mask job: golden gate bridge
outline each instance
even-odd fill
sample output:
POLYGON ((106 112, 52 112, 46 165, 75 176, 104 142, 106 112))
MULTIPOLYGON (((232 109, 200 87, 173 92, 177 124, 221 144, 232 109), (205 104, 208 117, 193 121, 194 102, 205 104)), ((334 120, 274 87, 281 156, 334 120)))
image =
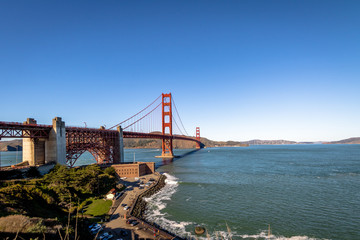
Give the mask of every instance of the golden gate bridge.
POLYGON ((123 138, 133 138, 160 139, 162 142, 162 153, 160 157, 165 158, 173 158, 173 140, 182 140, 194 142, 196 148, 204 147, 200 140, 200 128, 196 127, 196 135, 190 137, 183 124, 171 93, 163 93, 143 109, 137 113, 123 121, 107 129, 103 126, 98 129, 94 128, 80 127, 67 127, 60 117, 53 118, 53 125, 40 125, 33 119, 28 119, 25 123, 11 122, 0 122, 0 140, 3 138, 23 138, 23 162, 28 161, 30 165, 39 165, 51 162, 57 162, 61 164, 66 164, 72 167, 80 156, 87 151, 93 155, 97 163, 120 163, 124 161, 123 142, 123 138))

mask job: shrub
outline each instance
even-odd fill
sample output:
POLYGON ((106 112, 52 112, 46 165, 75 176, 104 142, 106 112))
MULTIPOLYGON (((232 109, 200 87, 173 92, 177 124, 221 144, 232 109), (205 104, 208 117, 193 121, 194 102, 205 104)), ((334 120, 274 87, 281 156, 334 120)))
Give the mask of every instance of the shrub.
POLYGON ((46 232, 46 225, 45 227, 42 219, 40 219, 37 223, 28 229, 28 232, 33 233, 39 233, 46 232))
POLYGON ((104 172, 105 173, 112 176, 115 176, 116 172, 114 168, 113 167, 109 167, 105 169, 104 172))

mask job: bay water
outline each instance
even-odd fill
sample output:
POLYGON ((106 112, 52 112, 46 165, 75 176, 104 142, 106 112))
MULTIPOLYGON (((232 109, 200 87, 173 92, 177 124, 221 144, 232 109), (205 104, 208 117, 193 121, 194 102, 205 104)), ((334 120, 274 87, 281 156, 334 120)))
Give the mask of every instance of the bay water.
MULTIPOLYGON (((282 145, 223 148, 208 148, 197 151, 186 150, 175 150, 175 154, 181 157, 168 162, 153 157, 162 153, 157 149, 125 149, 125 161, 156 161, 157 171, 167 174, 167 183, 163 190, 148 199, 148 208, 146 215, 148 221, 155 222, 161 226, 184 237, 194 237, 194 227, 199 225, 206 228, 211 238, 226 239, 268 239, 268 229, 271 225, 271 239, 305 240, 310 239, 360 239, 360 145, 282 145)), ((1 166, 15 164, 21 153, 9 152, 1 152, 1 166)), ((77 165, 87 164, 96 162, 89 153, 84 153, 78 161, 77 165)))

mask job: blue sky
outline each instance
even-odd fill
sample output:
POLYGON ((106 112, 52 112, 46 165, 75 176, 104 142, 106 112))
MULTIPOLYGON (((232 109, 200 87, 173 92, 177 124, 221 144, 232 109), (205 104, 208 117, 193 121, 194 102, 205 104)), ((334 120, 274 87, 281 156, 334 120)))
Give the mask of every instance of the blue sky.
POLYGON ((196 126, 200 126, 202 136, 215 140, 281 139, 300 141, 335 140, 351 137, 360 136, 360 1, 305 0, 293 1, 69 1, 36 1, 0 1, 0 43, 1 121, 23 121, 28 117, 34 117, 39 123, 50 124, 52 117, 61 116, 68 125, 82 126, 85 120, 89 126, 113 125, 127 118, 143 108, 163 92, 172 92, 184 124, 189 133, 194 134, 196 126))

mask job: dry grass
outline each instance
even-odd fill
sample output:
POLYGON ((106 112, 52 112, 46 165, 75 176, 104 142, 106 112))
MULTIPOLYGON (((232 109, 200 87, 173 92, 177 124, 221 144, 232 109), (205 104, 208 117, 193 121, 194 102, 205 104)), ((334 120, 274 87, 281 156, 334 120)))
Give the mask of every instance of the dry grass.
POLYGON ((11 215, 9 216, 0 218, 0 232, 5 232, 14 233, 21 232, 35 226, 37 222, 34 218, 32 220, 28 217, 21 215, 11 215))
POLYGON ((60 224, 59 226, 55 220, 51 220, 49 219, 45 220, 41 218, 32 218, 22 215, 9 215, 11 216, 1 217, 0 220, 0 232, 15 233, 20 233, 18 232, 27 233, 31 232, 33 233, 52 232, 56 232, 57 227, 58 228, 62 228, 60 224))

